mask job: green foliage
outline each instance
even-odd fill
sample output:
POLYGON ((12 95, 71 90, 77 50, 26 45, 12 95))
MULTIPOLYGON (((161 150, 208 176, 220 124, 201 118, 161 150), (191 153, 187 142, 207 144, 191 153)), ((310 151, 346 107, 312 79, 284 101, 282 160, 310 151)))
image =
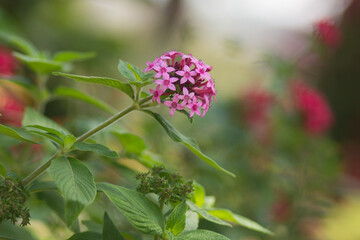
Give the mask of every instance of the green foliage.
POLYGON ((110 200, 123 214, 134 227, 140 231, 147 234, 158 235, 162 235, 163 233, 165 222, 164 218, 159 207, 147 198, 142 194, 132 190, 119 186, 114 185, 107 183, 98 183, 97 185, 107 196, 110 200))
POLYGON ((50 131, 48 130, 53 129, 57 131, 58 132, 49 132, 62 137, 62 135, 71 135, 71 133, 66 129, 54 121, 43 115, 34 109, 29 107, 27 108, 26 108, 22 122, 22 126, 36 125, 48 128, 47 129, 46 131, 50 131))
POLYGON ((1 164, 0 165, 0 179, 2 175, 2 177, 6 177, 7 176, 5 167, 1 164))
POLYGON ((117 152, 111 150, 107 147, 101 144, 93 143, 80 142, 76 142, 73 146, 74 149, 82 151, 90 151, 95 152, 103 156, 111 158, 118 158, 119 156, 117 152))
POLYGON ((183 144, 202 160, 208 164, 223 172, 228 174, 233 177, 235 177, 235 175, 229 171, 223 168, 212 159, 201 152, 201 151, 197 143, 194 139, 186 137, 176 129, 165 119, 160 115, 151 111, 147 110, 141 110, 150 115, 161 124, 161 125, 172 140, 183 144))
POLYGON ((137 87, 142 87, 152 83, 149 79, 154 75, 150 73, 146 74, 141 70, 137 67, 121 60, 119 60, 118 69, 121 74, 127 79, 129 80, 129 83, 137 87))
POLYGON ((175 238, 175 240, 207 240, 211 239, 212 240, 230 240, 230 239, 218 233, 213 232, 208 230, 195 230, 191 231, 187 231, 175 238))
POLYGON ((121 234, 117 229, 112 221, 106 212, 104 214, 103 222, 102 238, 100 239, 105 240, 125 240, 123 236, 121 234))
POLYGON ((50 60, 38 57, 33 57, 29 56, 19 53, 15 53, 14 56, 21 61, 27 65, 34 71, 39 74, 49 74, 54 71, 61 71, 63 68, 63 63, 50 60))
POLYGON ((75 89, 64 87, 58 87, 54 92, 55 97, 56 96, 65 97, 69 97, 71 98, 80 100, 102 109, 107 112, 113 114, 117 112, 116 109, 115 109, 103 101, 94 97, 87 95, 87 94, 75 89))
POLYGON ((131 98, 134 99, 134 92, 130 84, 121 82, 121 81, 116 79, 104 77, 87 76, 83 76, 58 72, 54 72, 53 75, 66 77, 74 80, 82 82, 93 83, 111 87, 115 88, 120 90, 126 94, 131 98))
POLYGON ((78 160, 73 158, 63 156, 59 158, 52 160, 50 168, 50 173, 63 196, 64 196, 66 204, 66 209, 65 218, 68 225, 70 226, 82 209, 84 207, 88 205, 95 199, 96 193, 96 188, 93 176, 86 166, 78 160))
POLYGON ((18 36, 5 32, 0 31, 0 39, 8 43, 8 44, 12 45, 16 47, 23 52, 28 55, 32 57, 38 57, 39 55, 39 53, 37 49, 28 41, 18 36))
POLYGON ((256 231, 264 233, 269 235, 273 235, 273 233, 259 224, 249 219, 244 217, 237 214, 232 213, 230 210, 224 209, 215 209, 213 210, 208 210, 208 213, 212 214, 212 215, 224 220, 247 228, 256 231))
POLYGON ((66 51, 60 51, 62 52, 57 52, 54 57, 53 60, 57 62, 65 62, 80 61, 90 59, 95 57, 97 53, 93 52, 84 52, 66 51))
POLYGON ((43 182, 35 181, 37 182, 33 182, 27 189, 29 193, 32 193, 45 191, 54 190, 58 190, 58 188, 54 181, 41 181, 43 182))
POLYGON ((172 234, 176 236, 180 234, 185 228, 186 221, 186 217, 187 205, 185 201, 183 201, 175 207, 172 211, 167 220, 166 225, 166 230, 170 231, 172 234))
POLYGON ((0 133, 12 138, 22 141, 28 142, 32 143, 37 144, 37 142, 33 141, 29 135, 18 129, 17 129, 0 124, 0 133))
POLYGON ((101 239, 101 234, 97 233, 98 232, 87 231, 86 232, 76 233, 69 238, 67 239, 70 240, 97 240, 101 239))
POLYGON ((215 216, 211 214, 205 210, 197 206, 193 202, 189 201, 187 201, 187 203, 189 207, 189 209, 199 214, 200 216, 209 221, 217 224, 231 227, 231 224, 228 223, 215 216))
POLYGON ((140 155, 147 147, 145 142, 138 136, 134 134, 130 133, 122 133, 113 131, 112 133, 118 138, 124 148, 127 153, 134 153, 138 155, 140 155))

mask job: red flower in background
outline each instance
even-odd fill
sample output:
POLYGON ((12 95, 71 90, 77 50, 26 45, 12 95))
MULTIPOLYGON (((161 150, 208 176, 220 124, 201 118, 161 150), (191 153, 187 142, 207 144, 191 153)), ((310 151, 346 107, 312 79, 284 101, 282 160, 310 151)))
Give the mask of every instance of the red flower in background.
POLYGON ((312 134, 321 134, 329 129, 333 122, 333 115, 331 110, 327 102, 322 94, 315 89, 303 82, 299 81, 292 81, 291 84, 291 90, 296 106, 302 114, 304 118, 305 129, 312 134))
POLYGON ((7 125, 11 125, 15 126, 20 127, 24 112, 24 106, 23 102, 18 99, 6 90, 4 88, 0 87, 0 112, 2 115, 0 118, 0 123, 7 125))
POLYGON ((243 102, 243 110, 245 123, 250 127, 250 129, 256 138, 261 142, 266 142, 270 134, 269 117, 269 112, 274 100, 273 96, 265 90, 258 88, 251 88, 246 91, 242 97, 241 101, 243 102))
POLYGON ((315 32, 318 38, 326 45, 333 48, 337 48, 340 44, 341 43, 342 35, 338 27, 332 23, 326 20, 322 20, 324 21, 320 21, 315 24, 315 32))
POLYGON ((0 76, 4 76, 9 77, 15 75, 16 67, 16 61, 11 52, 9 49, 2 47, 0 47, 0 76))

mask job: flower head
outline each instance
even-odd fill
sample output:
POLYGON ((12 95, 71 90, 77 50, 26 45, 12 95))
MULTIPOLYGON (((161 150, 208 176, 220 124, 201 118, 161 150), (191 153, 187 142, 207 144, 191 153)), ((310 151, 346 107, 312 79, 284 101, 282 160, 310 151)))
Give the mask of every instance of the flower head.
POLYGON ((340 31, 338 27, 329 21, 325 20, 324 20, 317 22, 315 25, 315 32, 320 41, 324 43, 326 45, 333 48, 337 48, 340 45, 342 36, 340 31))
POLYGON ((163 54, 152 62, 147 62, 147 67, 143 72, 154 70, 155 72, 155 82, 157 85, 156 90, 149 90, 153 95, 153 102, 157 101, 160 105, 160 96, 166 96, 164 100, 164 105, 170 107, 170 115, 172 116, 176 110, 181 110, 186 107, 190 109, 190 117, 196 114, 203 117, 208 110, 213 97, 215 99, 216 94, 215 85, 209 73, 211 71, 212 67, 197 59, 190 54, 186 55, 180 52, 172 51, 163 54))
POLYGON ((300 81, 293 81, 291 84, 291 88, 296 106, 302 114, 304 118, 304 122, 305 128, 309 133, 316 134, 320 134, 328 130, 333 122, 333 115, 329 106, 327 102, 322 94, 305 83, 300 81))

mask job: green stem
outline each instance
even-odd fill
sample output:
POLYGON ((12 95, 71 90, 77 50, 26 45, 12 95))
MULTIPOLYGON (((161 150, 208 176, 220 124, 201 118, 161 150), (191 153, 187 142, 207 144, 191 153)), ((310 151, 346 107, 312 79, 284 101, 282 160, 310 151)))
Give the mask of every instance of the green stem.
POLYGON ((42 165, 40 166, 36 169, 29 175, 23 179, 22 184, 25 186, 31 182, 33 180, 42 174, 50 165, 52 160, 56 158, 59 154, 59 152, 56 152, 49 160, 42 165))
MULTIPOLYGON (((151 96, 148 97, 143 99, 138 102, 135 102, 134 104, 113 116, 107 120, 77 138, 76 142, 80 142, 84 141, 95 134, 113 123, 132 111, 140 108, 140 105, 145 103, 152 98, 151 97, 151 96)), ((43 173, 50 165, 52 160, 60 155, 60 151, 59 151, 53 155, 49 160, 35 170, 23 180, 23 185, 27 185, 28 184, 43 173)))
POLYGON ((76 142, 80 142, 84 141, 96 133, 110 125, 128 113, 139 108, 139 104, 135 103, 133 105, 127 108, 113 116, 107 120, 100 124, 94 128, 85 133, 84 134, 77 138, 76 142))
MULTIPOLYGON (((161 212, 163 211, 164 203, 164 201, 160 201, 159 205, 161 212)), ((160 235, 159 237, 159 235, 155 235, 154 240, 159 240, 160 235)))

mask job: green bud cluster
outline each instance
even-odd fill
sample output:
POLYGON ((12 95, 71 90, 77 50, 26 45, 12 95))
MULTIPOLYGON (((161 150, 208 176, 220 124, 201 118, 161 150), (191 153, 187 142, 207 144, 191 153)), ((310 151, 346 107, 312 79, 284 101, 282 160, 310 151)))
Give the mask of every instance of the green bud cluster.
POLYGON ((183 177, 176 173, 172 173, 163 167, 155 166, 145 173, 141 173, 137 174, 136 179, 142 181, 137 188, 137 192, 138 191, 145 194, 152 193, 156 193, 159 197, 159 202, 167 204, 168 202, 173 203, 177 203, 185 199, 190 199, 194 190, 192 179, 185 181, 183 177))
POLYGON ((15 179, 11 177, 8 177, 4 179, 0 179, 0 223, 6 220, 10 220, 14 224, 16 223, 18 218, 22 218, 21 226, 27 226, 30 222, 30 216, 29 209, 25 206, 25 202, 28 195, 20 179, 15 179))

